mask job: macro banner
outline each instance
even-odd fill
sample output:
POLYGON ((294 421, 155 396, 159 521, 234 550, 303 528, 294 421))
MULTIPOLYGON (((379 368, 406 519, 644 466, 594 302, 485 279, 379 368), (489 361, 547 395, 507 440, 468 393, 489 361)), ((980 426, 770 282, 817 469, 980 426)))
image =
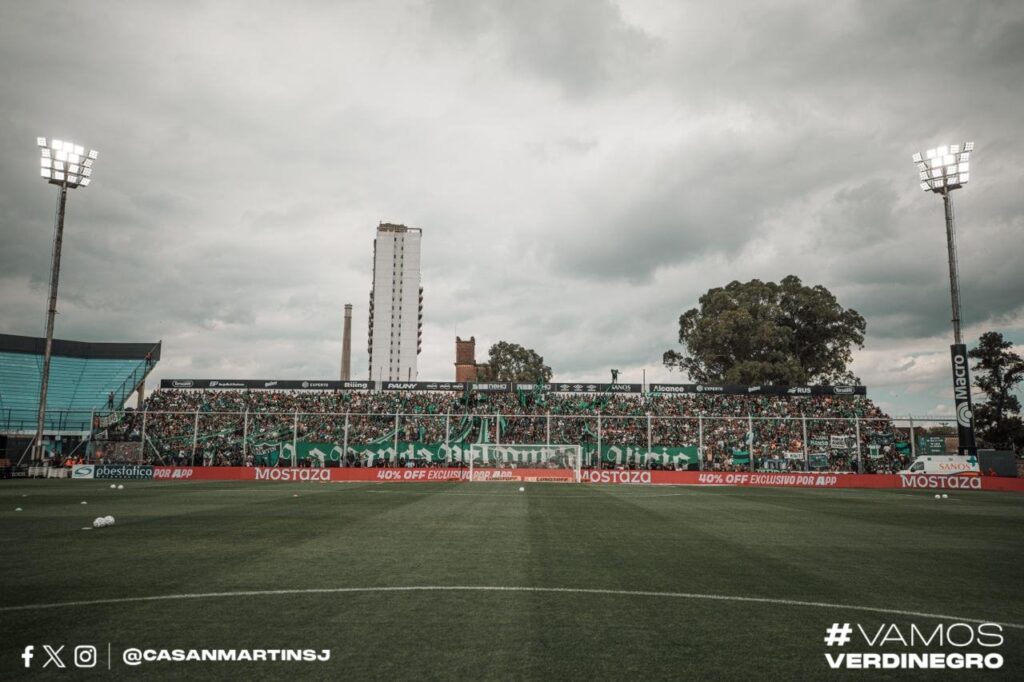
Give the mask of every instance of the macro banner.
POLYGON ((951 349, 951 355, 954 385, 955 410, 957 422, 959 441, 959 454, 963 456, 977 456, 977 450, 975 438, 967 348, 962 344, 952 344, 951 349))

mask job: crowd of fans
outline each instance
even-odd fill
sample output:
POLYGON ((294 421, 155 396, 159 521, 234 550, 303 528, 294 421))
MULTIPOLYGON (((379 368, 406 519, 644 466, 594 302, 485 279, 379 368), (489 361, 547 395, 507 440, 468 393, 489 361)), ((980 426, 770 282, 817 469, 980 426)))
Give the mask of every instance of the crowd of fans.
MULTIPOLYGON (((864 471, 891 472, 906 467, 910 449, 899 446, 908 437, 868 398, 852 396, 565 394, 534 392, 376 392, 181 390, 162 389, 146 400, 145 458, 174 464, 243 465, 258 463, 259 453, 272 445, 296 441, 354 446, 378 443, 465 444, 485 442, 511 444, 580 444, 587 452, 611 445, 641 449, 703 447, 702 468, 713 470, 750 470, 750 430, 755 469, 771 471, 811 470, 856 471, 858 446, 864 471)), ((141 441, 143 425, 142 412, 129 412, 105 430, 106 440, 141 441)), ((339 459, 341 465, 366 465, 366 459, 348 453, 339 459)), ((604 463, 608 466, 665 466, 643 461, 604 463)), ((397 455, 391 462, 377 460, 374 465, 403 465, 397 455)))

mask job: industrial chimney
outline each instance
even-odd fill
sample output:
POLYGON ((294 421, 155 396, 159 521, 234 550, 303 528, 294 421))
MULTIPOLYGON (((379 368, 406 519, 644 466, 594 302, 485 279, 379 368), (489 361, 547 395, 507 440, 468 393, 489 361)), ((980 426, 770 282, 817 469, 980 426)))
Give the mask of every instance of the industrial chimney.
POLYGON ((340 379, 345 382, 351 379, 351 334, 352 304, 345 304, 344 309, 343 348, 342 353, 340 379))

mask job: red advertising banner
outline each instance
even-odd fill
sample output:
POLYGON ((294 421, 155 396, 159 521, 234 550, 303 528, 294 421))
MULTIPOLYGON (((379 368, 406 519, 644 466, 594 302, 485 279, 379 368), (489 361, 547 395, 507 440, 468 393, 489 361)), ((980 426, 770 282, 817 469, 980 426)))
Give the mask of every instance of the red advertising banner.
MULTIPOLYGON (((464 468, 319 468, 224 467, 170 467, 154 466, 152 478, 158 480, 237 480, 282 481, 386 482, 469 481, 470 471, 464 468)), ((516 469, 477 469, 473 471, 473 480, 484 481, 554 482, 574 482, 573 470, 520 468, 516 469)))
MULTIPOLYGON (((583 470, 582 482, 600 484, 678 485, 764 487, 894 489, 1024 491, 1024 479, 982 476, 918 474, 886 474, 864 475, 826 472, 786 473, 619 470, 583 470)), ((128 478, 161 480, 325 482, 420 482, 469 481, 469 469, 449 468, 281 468, 259 467, 190 467, 86 465, 75 468, 72 478, 128 478)), ((473 469, 473 480, 521 482, 571 482, 575 480, 572 470, 519 468, 515 469, 473 469)))

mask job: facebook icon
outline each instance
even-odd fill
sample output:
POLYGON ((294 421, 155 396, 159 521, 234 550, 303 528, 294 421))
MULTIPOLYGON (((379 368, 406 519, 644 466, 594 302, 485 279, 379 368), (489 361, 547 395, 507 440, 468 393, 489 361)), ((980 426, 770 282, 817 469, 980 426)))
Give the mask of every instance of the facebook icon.
POLYGON ((31 665, 31 661, 35 655, 33 653, 34 649, 34 645, 29 645, 25 647, 24 651, 21 655, 22 660, 23 658, 25 668, 29 668, 31 665))

